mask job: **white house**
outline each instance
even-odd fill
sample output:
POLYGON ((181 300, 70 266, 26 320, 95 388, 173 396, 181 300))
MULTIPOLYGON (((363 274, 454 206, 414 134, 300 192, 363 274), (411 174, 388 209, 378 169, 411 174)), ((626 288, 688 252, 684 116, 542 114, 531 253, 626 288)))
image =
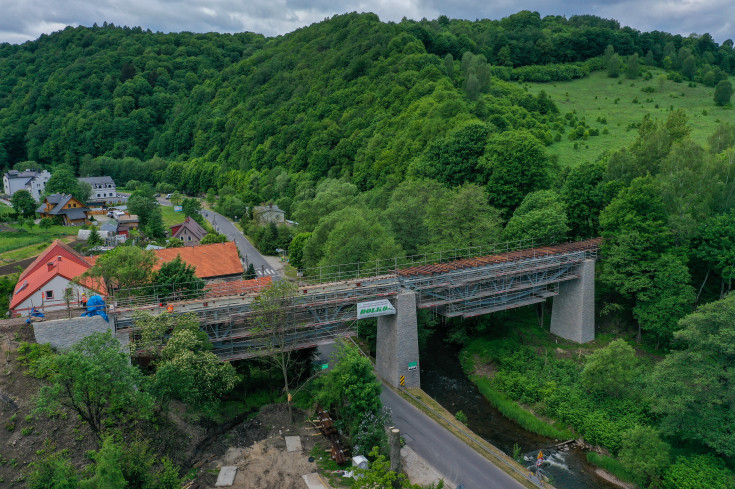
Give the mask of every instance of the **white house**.
POLYGON ((92 188, 92 192, 89 201, 98 201, 102 202, 112 200, 116 200, 117 196, 116 190, 116 186, 112 178, 108 176, 101 176, 99 177, 85 177, 77 179, 81 182, 89 183, 92 188))
POLYGON ((88 298, 93 295, 106 293, 103 285, 88 280, 82 281, 82 285, 75 282, 83 273, 93 266, 66 244, 56 240, 30 265, 22 272, 14 289, 9 309, 13 316, 28 316, 34 307, 42 312, 67 309, 67 305, 64 296, 65 289, 71 289, 72 295, 70 305, 74 306, 78 305, 84 294, 88 298))
POLYGON ((27 169, 25 171, 9 170, 3 177, 4 193, 10 197, 19 190, 27 190, 36 201, 40 201, 40 196, 44 193, 46 184, 52 175, 47 170, 39 171, 27 169))

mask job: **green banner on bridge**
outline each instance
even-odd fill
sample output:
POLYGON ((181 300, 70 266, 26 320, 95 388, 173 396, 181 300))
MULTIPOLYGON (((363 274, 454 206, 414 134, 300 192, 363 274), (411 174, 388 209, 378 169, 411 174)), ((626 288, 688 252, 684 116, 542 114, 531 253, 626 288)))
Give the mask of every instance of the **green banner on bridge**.
POLYGON ((388 299, 359 303, 357 305, 358 319, 374 317, 395 314, 395 309, 388 299))

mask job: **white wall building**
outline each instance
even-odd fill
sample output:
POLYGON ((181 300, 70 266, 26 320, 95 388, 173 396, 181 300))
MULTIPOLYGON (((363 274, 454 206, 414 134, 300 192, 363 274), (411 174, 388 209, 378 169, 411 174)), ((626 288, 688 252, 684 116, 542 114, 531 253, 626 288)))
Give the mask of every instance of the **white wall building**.
POLYGON ((37 171, 28 169, 24 171, 11 170, 3 175, 3 179, 4 193, 9 197, 19 190, 27 190, 36 201, 40 201, 40 196, 44 193, 46 184, 52 175, 47 170, 37 171))
POLYGON ((104 201, 114 199, 117 197, 116 186, 112 178, 108 176, 102 176, 100 177, 85 177, 77 179, 81 182, 85 182, 90 184, 92 188, 92 192, 89 201, 104 201))

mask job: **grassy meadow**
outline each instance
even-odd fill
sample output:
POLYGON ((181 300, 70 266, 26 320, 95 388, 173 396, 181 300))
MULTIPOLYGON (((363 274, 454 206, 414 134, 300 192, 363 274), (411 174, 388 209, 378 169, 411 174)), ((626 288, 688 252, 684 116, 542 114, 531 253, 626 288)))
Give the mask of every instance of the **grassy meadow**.
POLYGON ((562 166, 575 165, 583 161, 593 161, 604 151, 617 149, 631 144, 637 135, 636 125, 647 113, 657 119, 665 120, 671 110, 683 109, 686 113, 692 128, 691 137, 703 146, 720 122, 735 120, 735 112, 730 108, 717 107, 713 102, 714 87, 707 87, 698 83, 693 87, 688 86, 688 82, 677 83, 665 79, 665 72, 652 69, 653 78, 645 81, 642 76, 633 81, 624 77, 608 78, 606 72, 593 72, 589 77, 568 82, 536 83, 523 82, 523 86, 535 94, 543 90, 550 95, 563 115, 574 111, 579 119, 583 118, 589 127, 600 131, 600 136, 590 136, 588 140, 568 140, 569 126, 561 137, 561 141, 553 143, 547 150, 551 155, 557 155, 562 166), (643 91, 643 87, 650 87, 655 91, 648 93, 643 91), (606 124, 598 122, 598 118, 606 120, 606 124), (609 134, 602 134, 606 127, 609 134), (573 148, 576 141, 578 149, 573 148))

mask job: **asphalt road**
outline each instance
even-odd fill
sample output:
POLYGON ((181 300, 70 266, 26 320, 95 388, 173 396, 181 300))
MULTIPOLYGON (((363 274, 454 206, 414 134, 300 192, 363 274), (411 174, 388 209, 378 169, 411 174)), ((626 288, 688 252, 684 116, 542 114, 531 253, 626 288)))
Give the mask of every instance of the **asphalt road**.
POLYGON ((384 387, 381 396, 383 403, 391 409, 393 424, 400 429, 409 446, 454 485, 462 484, 465 489, 525 489, 525 487, 485 458, 479 454, 442 426, 402 398, 388 387, 384 387))
POLYGON ((252 263, 258 276, 265 276, 270 275, 274 280, 279 277, 277 273, 251 243, 245 237, 240 230, 236 228, 234 224, 225 217, 211 210, 203 210, 202 213, 206 219, 210 222, 216 231, 227 236, 235 242, 244 260, 244 268, 252 263))

